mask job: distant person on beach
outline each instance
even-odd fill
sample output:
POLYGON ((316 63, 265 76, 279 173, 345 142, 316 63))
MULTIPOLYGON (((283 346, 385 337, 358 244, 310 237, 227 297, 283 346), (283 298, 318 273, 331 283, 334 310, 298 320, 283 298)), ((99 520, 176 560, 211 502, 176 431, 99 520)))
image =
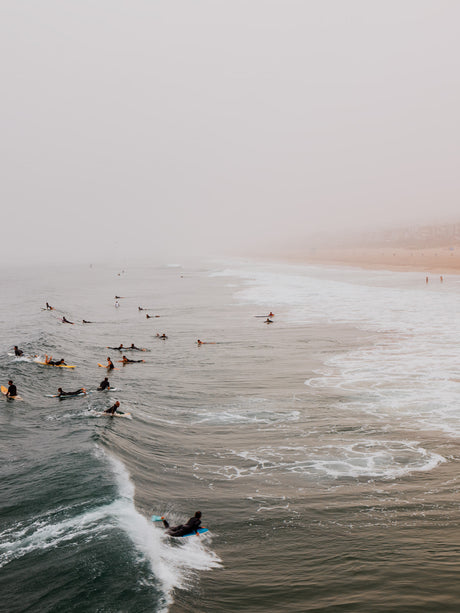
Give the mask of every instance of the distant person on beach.
POLYGON ((117 410, 120 406, 120 402, 118 401, 116 401, 113 406, 105 410, 104 413, 107 413, 113 415, 117 412, 117 410))
POLYGON ((79 388, 78 390, 71 392, 66 392, 61 389, 63 388, 58 388, 58 397, 70 396, 74 396, 80 394, 85 394, 86 392, 86 388, 79 388))
POLYGON ((65 323, 74 325, 74 322, 72 322, 68 320, 67 320, 65 316, 63 316, 61 321, 63 322, 61 323, 65 323))
POLYGON ((194 533, 197 534, 199 529, 201 525, 201 519, 202 513, 198 510, 193 517, 188 520, 185 524, 177 525, 179 526, 170 527, 169 523, 166 519, 162 518, 163 525, 167 530, 167 534, 171 536, 177 536, 175 537, 183 536, 194 533))
POLYGON ((109 390, 110 388, 110 384, 108 378, 109 377, 105 377, 103 381, 102 381, 97 389, 100 391, 102 391, 106 389, 109 390))
POLYGON ((21 356, 23 355, 23 351, 18 348, 18 346, 14 346, 14 350, 15 356, 21 356))
POLYGON ((14 384, 12 380, 9 380, 8 383, 9 386, 6 395, 8 397, 12 397, 17 396, 17 388, 14 384))
POLYGON ((428 284, 429 280, 428 276, 426 276, 426 284, 428 284))

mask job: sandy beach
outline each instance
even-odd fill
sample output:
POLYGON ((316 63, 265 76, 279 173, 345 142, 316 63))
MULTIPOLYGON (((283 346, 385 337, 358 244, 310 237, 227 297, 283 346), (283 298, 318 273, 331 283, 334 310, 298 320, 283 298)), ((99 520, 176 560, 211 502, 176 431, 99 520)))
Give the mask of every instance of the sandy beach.
POLYGON ((460 274, 460 245, 436 247, 421 249, 406 247, 383 247, 313 248, 308 250, 287 254, 288 261, 311 263, 354 266, 362 268, 407 271, 419 271, 427 275, 432 274, 440 275, 451 274, 460 274))

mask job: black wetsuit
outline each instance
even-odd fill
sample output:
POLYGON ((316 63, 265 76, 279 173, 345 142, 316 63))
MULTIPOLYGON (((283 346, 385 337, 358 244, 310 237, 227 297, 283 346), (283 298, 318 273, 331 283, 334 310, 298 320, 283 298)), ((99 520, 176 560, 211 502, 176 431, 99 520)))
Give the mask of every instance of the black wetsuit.
POLYGON ((103 380, 100 384, 98 389, 101 390, 109 389, 110 388, 110 384, 109 381, 103 380))
POLYGON ((12 397, 17 395, 17 387, 13 384, 8 387, 8 396, 12 397))
POLYGON ((19 349, 15 349, 14 352, 16 356, 21 356, 23 355, 23 351, 19 349))
POLYGON ((201 524, 201 519, 194 517, 192 517, 184 524, 172 527, 169 527, 169 524, 166 526, 167 522, 165 519, 163 522, 168 529, 167 530, 167 535, 178 537, 183 536, 197 532, 201 524))
POLYGON ((59 397, 66 396, 73 396, 78 395, 82 393, 84 393, 82 388, 80 388, 80 389, 73 392, 67 392, 63 391, 58 394, 59 397))

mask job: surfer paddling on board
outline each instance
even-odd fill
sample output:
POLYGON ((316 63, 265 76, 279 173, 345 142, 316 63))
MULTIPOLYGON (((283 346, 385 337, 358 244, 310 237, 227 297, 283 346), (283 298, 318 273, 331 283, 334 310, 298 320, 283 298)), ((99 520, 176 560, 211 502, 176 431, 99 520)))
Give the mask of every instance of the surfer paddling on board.
POLYGON ((273 323, 273 320, 272 320, 267 317, 267 319, 263 322, 267 324, 273 323))
POLYGON ((166 519, 162 518, 163 525, 167 530, 167 535, 179 537, 194 533, 198 535, 198 530, 201 525, 201 512, 197 511, 194 516, 187 521, 186 524, 182 524, 177 526, 171 527, 166 519))
POLYGON ((135 360, 129 359, 125 356, 123 355, 121 360, 123 364, 134 363, 141 363, 145 361, 143 360, 135 360))
POLYGON ((110 388, 110 384, 108 380, 108 377, 105 377, 103 381, 102 381, 97 389, 100 391, 102 391, 106 389, 109 390, 110 388))
POLYGON ((86 394, 86 388, 79 388, 78 390, 71 392, 66 392, 61 389, 63 388, 58 388, 58 392, 57 396, 60 397, 71 396, 75 396, 81 394, 86 394))
POLYGON ((9 380, 8 383, 8 390, 6 394, 7 397, 13 397, 17 396, 17 388, 14 384, 12 380, 9 380))
POLYGON ((61 321, 63 322, 61 323, 65 323, 69 324, 74 325, 74 322, 72 322, 68 320, 67 320, 65 316, 63 316, 61 321))
POLYGON ((143 348, 139 348, 134 345, 134 343, 132 343, 130 347, 127 349, 141 351, 147 351, 143 348))
POLYGON ((15 356, 19 356, 18 357, 23 355, 23 351, 18 348, 18 346, 14 346, 14 352, 15 356))
POLYGON ((118 347, 106 347, 114 350, 118 350, 120 351, 125 350, 125 348, 123 344, 122 342, 118 347))
POLYGON ((61 358, 59 361, 54 361, 52 360, 52 356, 45 355, 45 364, 49 365, 58 366, 65 366, 66 364, 64 360, 64 359, 61 358))
POLYGON ((113 406, 105 410, 104 413, 110 414, 113 415, 117 412, 117 410, 120 406, 120 402, 118 401, 116 401, 113 406))
POLYGON ((46 310, 54 310, 54 306, 53 308, 51 305, 50 306, 48 302, 46 302, 46 310))

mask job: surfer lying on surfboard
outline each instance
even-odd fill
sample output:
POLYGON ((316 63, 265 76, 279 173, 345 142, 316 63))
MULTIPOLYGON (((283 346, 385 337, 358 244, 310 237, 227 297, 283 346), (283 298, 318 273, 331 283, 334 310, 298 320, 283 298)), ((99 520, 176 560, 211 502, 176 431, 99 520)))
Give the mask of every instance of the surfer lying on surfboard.
POLYGON ((128 359, 127 357, 123 355, 122 358, 122 360, 120 360, 123 364, 134 363, 142 363, 146 361, 144 360, 136 360, 128 359))
POLYGON ((66 364, 64 360, 65 359, 58 360, 60 361, 54 361, 52 360, 52 356, 45 355, 45 364, 49 365, 58 366, 65 366, 66 364))
POLYGON ((58 388, 58 392, 57 397, 61 397, 72 396, 82 395, 86 394, 86 388, 79 388, 78 390, 70 392, 66 392, 61 389, 63 388, 58 388))
POLYGON ((189 519, 186 523, 177 526, 171 527, 166 519, 162 518, 163 525, 167 529, 166 533, 171 536, 179 537, 194 533, 197 534, 201 524, 201 512, 197 511, 193 517, 189 519))

